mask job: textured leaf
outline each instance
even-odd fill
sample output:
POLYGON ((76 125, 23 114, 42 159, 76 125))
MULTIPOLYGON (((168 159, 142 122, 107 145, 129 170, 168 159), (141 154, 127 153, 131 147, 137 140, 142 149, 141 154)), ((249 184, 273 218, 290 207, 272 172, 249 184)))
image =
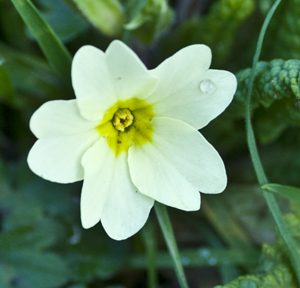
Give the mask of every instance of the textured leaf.
MULTIPOLYGON (((288 104, 295 104, 290 108, 296 108, 297 100, 300 100, 300 60, 289 60, 285 61, 280 59, 276 59, 269 62, 262 61, 258 63, 255 73, 256 76, 254 86, 253 96, 254 108, 262 104, 265 108, 269 108, 274 102, 281 100, 289 101, 288 104)), ((239 82, 239 88, 236 95, 236 100, 240 102, 244 102, 248 82, 250 73, 250 69, 246 69, 240 72, 237 75, 239 82)), ((298 112, 298 108, 294 110, 298 112)), ((298 114, 296 118, 300 117, 298 114)))
MULTIPOLYGON (((283 288, 281 287, 297 288, 298 286, 294 277, 294 274, 290 266, 287 262, 285 245, 279 239, 274 245, 266 244, 263 247, 261 259, 259 266, 256 270, 256 274, 251 275, 241 276, 236 279, 228 284, 222 286, 220 285, 214 288, 253 288, 283 288)), ((285 220, 286 220, 290 230, 297 241, 298 247, 298 251, 300 251, 300 235, 299 230, 300 220, 299 215, 294 214, 290 214, 286 215, 285 220)))
MULTIPOLYGON (((277 59, 269 62, 262 61, 258 63, 255 73, 255 78, 252 101, 253 116, 255 128, 258 134, 259 140, 266 143, 273 141, 281 135, 284 130, 291 125, 300 126, 300 108, 299 104, 300 98, 300 60, 286 60, 277 59)), ((238 73, 237 76, 239 83, 235 99, 228 111, 228 116, 232 119, 242 119, 244 111, 246 94, 251 69, 245 69, 238 73)))

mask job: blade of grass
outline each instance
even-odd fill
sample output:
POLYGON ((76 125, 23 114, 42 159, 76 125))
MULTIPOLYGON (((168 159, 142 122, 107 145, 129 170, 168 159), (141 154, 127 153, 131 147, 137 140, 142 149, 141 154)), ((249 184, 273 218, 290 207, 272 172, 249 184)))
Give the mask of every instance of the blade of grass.
POLYGON ((146 250, 148 265, 147 264, 148 274, 148 286, 149 288, 153 288, 157 287, 157 283, 156 262, 156 255, 157 251, 156 246, 156 241, 154 232, 154 228, 150 220, 143 229, 142 231, 142 235, 144 242, 146 250))
POLYGON ((70 84, 70 78, 71 58, 69 53, 52 29, 43 18, 37 9, 30 0, 11 0, 16 9, 37 41, 40 47, 47 59, 52 68, 65 80, 70 84))
POLYGON ((163 205, 157 202, 155 204, 155 210, 158 220, 160 226, 164 237, 171 256, 172 258, 176 274, 181 288, 187 288, 188 286, 186 278, 184 272, 175 238, 174 233, 170 219, 167 210, 167 208, 163 205))
MULTIPOLYGON (((245 116, 246 120, 246 126, 247 138, 248 146, 254 168, 259 184, 262 186, 268 183, 268 180, 261 161, 258 151, 255 137, 252 125, 251 118, 251 98, 253 90, 256 66, 260 56, 266 31, 275 12, 282 0, 276 0, 273 4, 266 16, 259 35, 253 60, 248 92, 247 96, 245 116)), ((262 189, 263 194, 273 218, 277 226, 279 232, 289 252, 289 256, 297 278, 299 285, 300 283, 300 258, 297 246, 290 232, 285 223, 281 212, 274 196, 274 195, 262 189)))
POLYGON ((267 184, 262 186, 261 188, 264 190, 275 193, 279 194, 281 196, 293 201, 299 202, 300 204, 300 188, 296 187, 289 186, 277 184, 269 183, 267 184))

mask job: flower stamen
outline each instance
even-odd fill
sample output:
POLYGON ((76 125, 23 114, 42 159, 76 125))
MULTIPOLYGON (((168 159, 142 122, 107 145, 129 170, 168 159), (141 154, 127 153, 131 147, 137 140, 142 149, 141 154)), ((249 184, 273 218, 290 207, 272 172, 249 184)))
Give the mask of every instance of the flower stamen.
POLYGON ((133 123, 134 121, 134 117, 131 111, 127 108, 119 108, 115 113, 112 120, 112 123, 115 129, 119 131, 124 132, 126 128, 130 127, 133 123))

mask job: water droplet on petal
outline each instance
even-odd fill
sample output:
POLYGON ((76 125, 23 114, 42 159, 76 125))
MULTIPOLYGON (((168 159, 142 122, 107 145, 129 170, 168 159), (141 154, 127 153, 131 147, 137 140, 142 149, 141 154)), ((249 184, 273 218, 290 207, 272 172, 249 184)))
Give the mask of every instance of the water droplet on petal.
POLYGON ((215 84, 210 80, 208 79, 203 79, 205 80, 201 80, 199 84, 199 88, 202 93, 206 94, 214 92, 216 88, 215 84))

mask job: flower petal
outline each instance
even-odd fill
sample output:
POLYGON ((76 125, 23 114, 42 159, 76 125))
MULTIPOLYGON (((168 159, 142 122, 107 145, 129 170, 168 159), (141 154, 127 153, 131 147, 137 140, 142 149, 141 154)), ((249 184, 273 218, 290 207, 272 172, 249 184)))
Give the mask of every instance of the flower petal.
POLYGON ((181 120, 188 123, 194 127, 199 129, 207 125, 213 119, 219 115, 228 106, 232 99, 236 89, 236 78, 232 73, 220 70, 208 70, 211 58, 211 53, 208 47, 204 45, 192 45, 181 50, 158 66, 158 67, 151 72, 160 79, 159 85, 149 100, 155 104, 157 115, 169 117, 181 120))
POLYGON ((82 180, 83 178, 83 170, 80 162, 82 156, 86 150, 99 136, 96 130, 91 130, 91 131, 70 136, 55 138, 43 138, 36 141, 29 153, 27 161, 30 168, 34 173, 47 180, 60 183, 70 183, 82 180))
POLYGON ((192 81, 199 78, 203 73, 207 71, 210 65, 211 61, 211 51, 209 47, 205 45, 197 44, 195 45, 188 46, 180 50, 176 53, 164 61, 156 68, 150 71, 154 75, 160 79, 160 81, 153 95, 151 95, 151 100, 157 101, 166 99, 170 97, 173 99, 174 94, 176 91, 189 86, 192 81))
POLYGON ((72 64, 72 84, 77 98, 80 111, 83 117, 89 120, 97 121, 101 120, 103 113, 117 100, 116 95, 108 68, 106 64, 106 60, 104 52, 92 46, 82 46, 77 52, 74 57, 72 64))
POLYGON ((154 135, 153 142, 139 147, 131 147, 129 151, 129 164, 130 174, 133 182, 140 192, 164 204, 184 210, 196 210, 200 208, 200 195, 198 191, 206 193, 218 193, 224 190, 227 181, 226 174, 223 162, 219 155, 216 151, 197 130, 185 123, 177 120, 162 117, 153 119, 154 131, 154 135))
POLYGON ((145 223, 155 200, 149 198, 138 192, 135 186, 133 185, 129 175, 127 159, 127 155, 124 153, 116 157, 104 139, 100 139, 84 155, 82 161, 85 176, 81 199, 81 214, 82 224, 84 228, 89 228, 95 225, 101 219, 102 224, 108 235, 115 240, 120 240, 128 238, 140 230, 145 223))
POLYGON ((91 122, 84 119, 80 114, 75 100, 55 100, 47 102, 40 107, 32 116, 30 120, 30 128, 31 130, 37 138, 43 138, 63 136, 81 133, 89 130, 96 126, 98 122, 91 122))
POLYGON ((112 81, 116 91, 118 99, 127 99, 131 97, 136 97, 144 99, 148 97, 150 93, 154 90, 157 84, 158 79, 152 75, 134 52, 130 48, 120 41, 116 40, 110 44, 105 53, 106 55, 107 65, 109 69, 112 81))

